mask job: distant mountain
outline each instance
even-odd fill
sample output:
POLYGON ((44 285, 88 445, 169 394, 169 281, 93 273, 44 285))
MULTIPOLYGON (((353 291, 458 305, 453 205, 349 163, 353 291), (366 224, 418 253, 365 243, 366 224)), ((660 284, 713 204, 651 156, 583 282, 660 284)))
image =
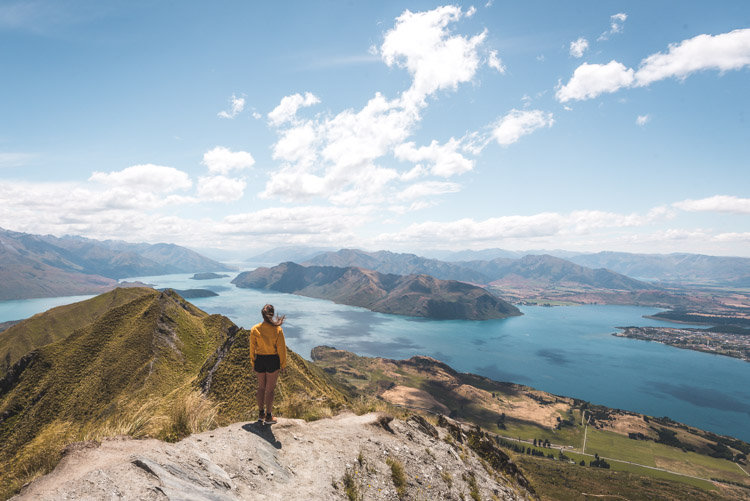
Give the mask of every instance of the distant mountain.
POLYGON ((407 275, 385 274, 356 267, 304 266, 289 262, 270 268, 262 268, 242 273, 231 282, 239 287, 271 290, 330 300, 339 303, 362 307, 384 313, 443 319, 467 319, 480 320, 502 318, 522 314, 516 307, 498 298, 481 288, 457 281, 444 281, 425 275, 407 275))
MULTIPOLYGON (((41 345, 22 355, 0 379, 0 485, 0 498, 4 499, 29 479, 54 467, 65 445, 73 442, 123 434, 139 437, 148 436, 175 441, 192 432, 201 431, 220 422, 249 421, 257 416, 255 393, 256 380, 248 360, 248 332, 235 326, 228 318, 203 312, 172 291, 119 291, 26 320, 11 329, 56 331, 66 330, 65 336, 50 344, 40 339, 41 345)), ((287 371, 282 375, 277 400, 279 407, 290 401, 300 410, 309 401, 322 408, 341 407, 348 399, 332 386, 324 372, 289 350, 287 371)))
POLYGON ((327 252, 301 263, 305 265, 345 267, 358 267, 380 272, 400 275, 421 274, 429 275, 442 280, 455 280, 482 284, 489 281, 488 276, 473 270, 465 268, 457 264, 421 257, 413 254, 397 253, 386 251, 368 252, 355 249, 343 249, 336 252, 327 252))
POLYGON ((334 250, 332 248, 301 246, 286 246, 282 247, 278 247, 257 255, 254 255, 244 261, 249 263, 270 264, 278 264, 284 262, 290 261, 298 263, 311 259, 320 254, 334 250))
POLYGON ((68 237, 58 238, 50 235, 40 236, 0 229, 0 300, 61 296, 98 293, 111 289, 117 285, 117 280, 125 277, 208 271, 231 271, 231 268, 182 247, 171 244, 134 244, 118 241, 100 241, 78 237, 68 237))
POLYGON ((571 262, 590 267, 603 267, 632 277, 669 282, 706 283, 724 284, 739 286, 750 283, 750 258, 711 256, 706 255, 677 253, 671 254, 635 254, 619 252, 601 252, 594 254, 583 254, 570 258, 571 262))
POLYGON ((639 281, 606 269, 593 269, 578 265, 563 259, 547 255, 529 255, 517 260, 499 259, 488 262, 468 262, 458 263, 466 267, 475 268, 490 277, 493 285, 511 284, 516 285, 526 284, 536 286, 544 285, 583 286, 602 289, 634 291, 656 289, 654 285, 639 281))

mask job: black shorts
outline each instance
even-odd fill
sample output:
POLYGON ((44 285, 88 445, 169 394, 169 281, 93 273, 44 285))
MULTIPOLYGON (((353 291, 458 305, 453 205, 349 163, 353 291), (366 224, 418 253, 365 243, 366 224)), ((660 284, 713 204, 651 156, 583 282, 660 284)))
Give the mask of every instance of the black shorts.
POLYGON ((262 355, 258 354, 255 359, 254 366, 254 371, 261 373, 271 373, 280 370, 280 360, 278 354, 268 355, 262 355))

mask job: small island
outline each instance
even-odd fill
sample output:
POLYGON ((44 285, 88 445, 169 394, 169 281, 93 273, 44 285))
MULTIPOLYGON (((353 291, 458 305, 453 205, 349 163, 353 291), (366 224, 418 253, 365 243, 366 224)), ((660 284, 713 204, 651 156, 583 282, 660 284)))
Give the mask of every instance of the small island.
POLYGON ((437 319, 455 319, 478 320, 500 319, 523 314, 515 306, 497 297, 480 287, 452 280, 440 280, 427 275, 411 275, 405 276, 381 273, 356 267, 302 266, 288 261, 272 268, 261 268, 240 274, 231 282, 238 287, 269 290, 329 300, 338 303, 362 307, 376 312, 437 319))
POLYGON ((659 342, 670 346, 737 358, 750 362, 750 330, 747 334, 728 332, 722 332, 704 329, 686 328, 651 327, 620 327, 623 332, 613 333, 614 336, 659 342))
POLYGON ((202 273, 197 273, 192 277, 189 278, 192 280, 206 280, 229 277, 229 275, 213 273, 211 272, 206 272, 202 273))

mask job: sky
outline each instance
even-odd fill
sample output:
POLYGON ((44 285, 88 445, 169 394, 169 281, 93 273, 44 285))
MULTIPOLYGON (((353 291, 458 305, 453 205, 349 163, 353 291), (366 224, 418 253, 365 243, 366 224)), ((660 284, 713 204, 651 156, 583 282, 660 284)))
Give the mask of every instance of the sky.
POLYGON ((22 232, 181 245, 255 253, 278 246, 300 245, 414 252, 492 248, 659 253, 684 252, 750 257, 750 1, 486 1, 466 3, 362 1, 264 2, 1 0, 0 5, 0 228, 22 232))

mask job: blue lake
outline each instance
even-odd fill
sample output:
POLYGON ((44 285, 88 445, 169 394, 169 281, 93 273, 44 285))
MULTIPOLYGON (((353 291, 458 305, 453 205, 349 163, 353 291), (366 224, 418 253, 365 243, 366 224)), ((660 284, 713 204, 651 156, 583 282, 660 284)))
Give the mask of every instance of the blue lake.
MULTIPOLYGON (((203 288, 214 290, 220 296, 190 300, 204 311, 225 315, 239 325, 249 328, 260 320, 260 309, 266 303, 273 303, 277 312, 288 315, 284 327, 289 347, 308 359, 314 346, 327 345, 365 355, 402 359, 417 355, 428 355, 443 361, 460 371, 476 373, 493 379, 524 384, 544 391, 659 417, 664 416, 704 429, 750 441, 750 364, 740 360, 671 347, 660 344, 611 336, 617 326, 644 325, 677 326, 671 323, 642 318, 660 310, 653 308, 599 305, 567 307, 522 307, 523 316, 491 321, 439 321, 373 313, 367 310, 304 297, 236 288, 229 283, 233 277, 202 281, 189 280, 190 274, 136 278, 157 288, 171 287, 176 289, 203 288)), ((55 298, 34 300, 0 302, 0 321, 17 319, 82 298, 55 298)))

